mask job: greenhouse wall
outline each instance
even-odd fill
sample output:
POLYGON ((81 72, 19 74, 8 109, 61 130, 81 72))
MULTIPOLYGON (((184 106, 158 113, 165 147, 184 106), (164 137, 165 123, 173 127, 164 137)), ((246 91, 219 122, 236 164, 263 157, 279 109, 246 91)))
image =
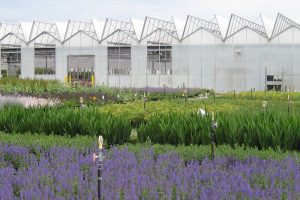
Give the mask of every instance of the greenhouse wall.
POLYGON ((242 91, 248 91, 254 88, 257 90, 264 90, 265 81, 265 77, 264 73, 268 56, 267 46, 268 44, 268 40, 251 29, 249 28, 244 28, 239 31, 230 37, 226 39, 221 49, 218 48, 217 52, 216 88, 221 91, 231 90, 242 91))
POLYGON ((34 49, 33 47, 23 46, 21 48, 21 77, 24 78, 34 78, 34 49))
POLYGON ((300 62, 300 30, 296 28, 292 27, 293 28, 288 29, 272 39, 270 43, 270 53, 269 66, 268 71, 279 76, 283 77, 283 85, 285 89, 292 91, 297 90, 295 91, 300 91, 300 68, 299 70, 300 62))
POLYGON ((145 87, 148 85, 147 74, 147 46, 138 44, 136 46, 132 46, 131 50, 132 52, 132 87, 145 87))
MULTIPOLYGON (((201 20, 194 17, 189 18, 190 31, 175 34, 172 21, 160 21, 153 18, 147 18, 150 25, 150 34, 136 35, 130 23, 127 30, 120 30, 125 22, 114 20, 108 20, 114 31, 109 30, 103 31, 107 34, 102 41, 100 25, 93 27, 90 22, 85 22, 90 26, 83 26, 84 22, 69 21, 74 28, 67 29, 68 38, 63 38, 57 34, 54 43, 46 44, 55 49, 55 74, 35 74, 35 41, 26 42, 16 42, 16 44, 21 43, 21 78, 30 78, 55 79, 64 81, 84 78, 88 81, 100 85, 106 85, 112 87, 139 87, 203 88, 214 89, 219 92, 227 92, 231 90, 242 91, 270 89, 274 88, 279 90, 300 91, 300 26, 294 22, 284 21, 283 15, 279 15, 279 25, 281 20, 288 24, 282 27, 274 25, 273 33, 264 31, 261 25, 233 16, 235 21, 228 25, 228 32, 220 31, 216 22, 201 20), (108 54, 108 47, 116 45, 130 47, 131 60, 120 61, 119 65, 130 63, 130 68, 126 68, 125 72, 120 72, 116 69, 109 68, 108 63, 112 63, 112 53, 108 54), (164 46, 165 52, 156 53, 155 45, 164 46), (245 20, 242 22, 248 24, 235 27, 236 20, 245 20), (150 24, 152 19, 160 25, 150 24), (127 35, 129 39, 124 40, 123 36, 127 35), (160 24, 167 24, 165 29, 160 24), (163 64, 160 60, 166 59, 163 64), (159 57, 159 62, 154 60, 159 57), (230 26, 234 30, 229 31, 230 26), (118 25, 113 26, 114 22, 118 25)), ((0 41, 2 46, 15 44, 5 44, 11 40, 0 41)), ((38 41, 44 41, 37 37, 38 41)))

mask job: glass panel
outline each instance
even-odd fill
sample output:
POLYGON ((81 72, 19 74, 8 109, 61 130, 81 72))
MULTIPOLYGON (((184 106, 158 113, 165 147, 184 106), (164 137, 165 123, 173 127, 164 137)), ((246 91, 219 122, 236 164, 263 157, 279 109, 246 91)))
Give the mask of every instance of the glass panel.
POLYGON ((108 74, 113 75, 130 75, 131 73, 131 47, 128 47, 117 46, 113 47, 108 47, 108 74))
POLYGON ((171 75, 172 73, 172 47, 170 46, 148 46, 147 49, 147 73, 151 75, 160 75, 158 74, 165 75, 171 75))
POLYGON ((35 74, 37 74, 50 75, 55 74, 56 62, 55 52, 55 48, 35 48, 35 56, 34 60, 35 70, 35 74))
POLYGON ((2 76, 19 76, 21 73, 21 49, 19 48, 5 48, 1 49, 1 72, 2 76))

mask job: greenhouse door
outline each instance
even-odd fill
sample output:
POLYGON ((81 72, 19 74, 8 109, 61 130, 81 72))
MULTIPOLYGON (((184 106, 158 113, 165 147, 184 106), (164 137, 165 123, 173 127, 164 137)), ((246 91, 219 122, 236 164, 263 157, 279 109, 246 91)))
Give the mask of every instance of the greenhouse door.
POLYGON ((68 79, 71 84, 78 85, 90 85, 94 84, 94 70, 95 56, 93 55, 72 55, 68 56, 68 79))

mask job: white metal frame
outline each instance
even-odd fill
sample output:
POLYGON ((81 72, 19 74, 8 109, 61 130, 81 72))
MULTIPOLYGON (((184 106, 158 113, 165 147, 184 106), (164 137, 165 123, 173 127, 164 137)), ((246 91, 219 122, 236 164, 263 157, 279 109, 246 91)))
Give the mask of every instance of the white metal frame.
POLYGON ((269 39, 265 29, 264 25, 259 24, 255 22, 253 22, 243 18, 236 15, 232 14, 230 20, 226 35, 226 39, 229 38, 234 35, 238 32, 245 28, 248 28, 254 31, 265 38, 269 39))
POLYGON ((98 39, 94 24, 93 25, 92 21, 88 22, 73 20, 69 20, 68 23, 64 39, 63 43, 64 43, 69 40, 73 37, 79 33, 83 32, 84 33, 93 39, 97 41, 99 41, 99 39, 98 39))
POLYGON ((201 29, 203 29, 211 33, 217 37, 221 39, 223 39, 222 36, 219 26, 216 22, 211 21, 202 19, 192 16, 188 15, 187 17, 185 26, 182 38, 181 40, 183 40, 191 35, 201 29))
POLYGON ((285 16, 280 13, 278 13, 275 23, 272 33, 271 39, 277 36, 286 30, 292 27, 296 27, 296 28, 300 29, 300 25, 289 18, 285 16))

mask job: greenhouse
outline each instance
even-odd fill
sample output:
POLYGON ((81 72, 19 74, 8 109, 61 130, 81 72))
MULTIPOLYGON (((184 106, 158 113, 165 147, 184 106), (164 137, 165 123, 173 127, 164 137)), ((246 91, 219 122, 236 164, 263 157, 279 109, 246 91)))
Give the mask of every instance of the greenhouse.
POLYGON ((136 19, 125 21, 108 18, 102 21, 95 19, 88 21, 69 20, 65 22, 48 22, 36 21, 29 23, 10 24, 6 23, 0 23, 1 62, 1 77, 10 76, 16 76, 26 78, 56 79, 69 84, 93 85, 97 84, 112 87, 132 87, 139 88, 150 87, 189 88, 202 88, 213 89, 219 92, 256 90, 300 91, 300 23, 279 13, 274 21, 261 14, 256 20, 249 20, 233 14, 229 19, 218 16, 208 19, 204 19, 194 16, 187 16, 186 20, 174 18, 166 20, 146 16, 144 21, 136 19))

